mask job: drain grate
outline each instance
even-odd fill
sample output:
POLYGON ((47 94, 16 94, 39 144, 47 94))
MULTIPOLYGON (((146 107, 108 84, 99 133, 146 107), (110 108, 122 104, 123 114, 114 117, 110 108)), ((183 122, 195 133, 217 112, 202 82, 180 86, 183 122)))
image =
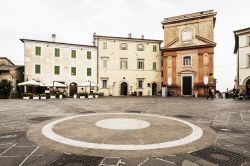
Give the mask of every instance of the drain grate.
POLYGON ((40 123, 45 121, 48 120, 55 118, 57 117, 52 117, 48 116, 44 117, 46 116, 42 117, 37 117, 29 119, 30 120, 36 123, 40 123))
POLYGON ((7 132, 0 132, 0 142, 3 141, 7 141, 16 140, 21 138, 26 137, 26 132, 24 131, 11 131, 7 132))
POLYGON ((129 110, 126 112, 131 113, 141 113, 143 111, 139 110, 129 110))
POLYGON ((68 154, 64 154, 60 157, 54 161, 46 165, 51 166, 58 166, 73 165, 78 164, 76 165, 89 166, 98 166, 101 162, 104 159, 100 157, 96 157, 81 155, 68 154))
POLYGON ((213 147, 210 147, 191 153, 193 155, 209 161, 220 165, 223 166, 232 166, 241 165, 246 162, 247 162, 249 158, 237 153, 233 152, 227 150, 211 146, 213 147))
POLYGON ((79 113, 86 114, 97 113, 94 111, 83 111, 79 113))
POLYGON ((191 118, 192 118, 192 116, 184 115, 177 115, 174 117, 186 119, 191 118))

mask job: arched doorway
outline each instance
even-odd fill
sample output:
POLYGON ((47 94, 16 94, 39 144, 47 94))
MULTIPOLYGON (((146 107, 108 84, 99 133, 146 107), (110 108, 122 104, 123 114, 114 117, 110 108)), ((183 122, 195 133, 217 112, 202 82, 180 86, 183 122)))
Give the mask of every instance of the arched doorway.
POLYGON ((157 94, 157 84, 156 83, 152 83, 152 96, 158 95, 157 94))
POLYGON ((246 92, 249 97, 250 95, 250 78, 246 83, 246 92))
POLYGON ((121 84, 121 88, 120 95, 122 95, 127 96, 128 94, 128 86, 126 82, 122 82, 121 84))
POLYGON ((73 82, 71 83, 70 84, 69 91, 69 95, 72 96, 77 93, 77 84, 73 82))

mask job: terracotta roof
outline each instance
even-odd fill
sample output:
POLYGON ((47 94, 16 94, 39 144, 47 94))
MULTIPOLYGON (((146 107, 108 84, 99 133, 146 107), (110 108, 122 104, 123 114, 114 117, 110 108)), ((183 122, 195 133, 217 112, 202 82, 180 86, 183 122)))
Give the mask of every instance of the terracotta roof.
POLYGON ((0 59, 3 59, 9 62, 10 64, 15 65, 11 60, 6 57, 0 57, 0 59))
POLYGON ((57 44, 74 45, 72 46, 90 47, 95 47, 96 49, 96 46, 90 45, 77 44, 71 43, 57 42, 49 41, 41 40, 27 39, 20 39, 24 44, 26 41, 31 42, 40 42, 44 43, 57 44))

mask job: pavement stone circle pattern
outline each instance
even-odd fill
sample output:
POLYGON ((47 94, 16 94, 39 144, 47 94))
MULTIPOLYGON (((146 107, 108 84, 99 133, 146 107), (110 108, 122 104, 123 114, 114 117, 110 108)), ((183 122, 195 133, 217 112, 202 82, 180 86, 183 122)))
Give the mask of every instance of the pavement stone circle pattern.
POLYGON ((239 160, 239 164, 243 166, 250 166, 250 101, 244 101, 216 99, 213 101, 202 98, 177 98, 139 97, 108 97, 95 100, 66 99, 62 100, 31 101, 15 100, 0 100, 0 165, 8 166, 23 165, 39 166, 42 165, 84 165, 88 166, 89 163, 94 166, 172 166, 176 165, 187 166, 191 166, 202 165, 206 166, 223 165, 222 163, 239 160), (149 114, 155 114, 165 116, 178 117, 187 121, 203 124, 211 127, 217 134, 216 142, 207 149, 201 149, 206 153, 210 153, 210 160, 199 154, 199 151, 178 154, 169 156, 149 158, 133 158, 105 157, 89 156, 77 154, 70 154, 66 152, 60 152, 42 147, 30 141, 26 136, 26 132, 31 126, 56 118, 79 115, 87 113, 128 112, 132 111, 149 114))

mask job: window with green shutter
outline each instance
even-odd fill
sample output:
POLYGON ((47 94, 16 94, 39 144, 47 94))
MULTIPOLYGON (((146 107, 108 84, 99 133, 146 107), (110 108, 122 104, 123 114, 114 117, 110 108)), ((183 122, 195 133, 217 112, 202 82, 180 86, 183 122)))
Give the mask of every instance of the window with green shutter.
POLYGON ((76 67, 71 67, 71 75, 74 75, 75 77, 76 73, 76 67))
POLYGON ((103 42, 103 49, 107 49, 107 42, 103 42))
POLYGON ((60 57, 60 49, 59 48, 55 48, 55 57, 60 57))
POLYGON ((91 59, 91 51, 87 51, 87 59, 91 59))
POLYGON ((60 66, 54 66, 54 74, 59 75, 60 73, 60 66))
POLYGON ((35 48, 35 55, 36 55, 40 56, 41 54, 41 47, 37 46, 35 48))
POLYGON ((76 58, 76 50, 71 50, 71 56, 72 58, 76 58))
POLYGON ((40 74, 41 72, 41 65, 35 65, 35 74, 40 74))
POLYGON ((153 62, 153 70, 156 70, 156 62, 153 62))
POLYGON ((87 76, 91 76, 91 68, 87 68, 87 76))
POLYGON ((138 44, 137 47, 137 51, 144 51, 144 45, 140 44, 138 44))
POLYGON ((156 52, 157 50, 157 46, 155 44, 153 47, 153 52, 156 52))

